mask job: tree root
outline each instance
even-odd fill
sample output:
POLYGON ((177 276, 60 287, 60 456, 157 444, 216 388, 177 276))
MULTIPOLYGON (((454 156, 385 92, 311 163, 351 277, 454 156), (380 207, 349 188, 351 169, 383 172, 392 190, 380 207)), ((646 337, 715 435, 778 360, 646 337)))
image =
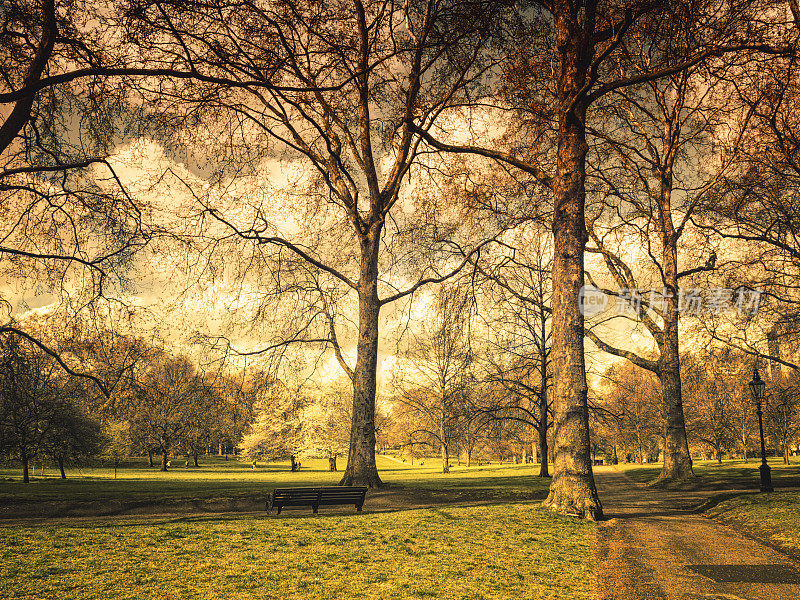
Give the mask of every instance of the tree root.
POLYGON ((355 475, 347 469, 339 483, 340 486, 363 486, 371 488, 378 488, 383 486, 383 483, 378 475, 377 471, 373 473, 355 475))
POLYGON ((569 493, 565 490, 552 490, 542 505, 552 511, 560 514, 576 516, 593 521, 599 521, 603 519, 602 506, 596 494, 574 493, 569 493))

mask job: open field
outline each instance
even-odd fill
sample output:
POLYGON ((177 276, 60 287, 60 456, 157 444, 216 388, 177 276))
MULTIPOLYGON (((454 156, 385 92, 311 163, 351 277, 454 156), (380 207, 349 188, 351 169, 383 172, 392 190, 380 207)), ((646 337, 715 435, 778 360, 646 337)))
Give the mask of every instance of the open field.
MULTIPOLYGON (((283 486, 336 485, 342 473, 327 471, 327 460, 305 460, 301 472, 291 473, 288 463, 272 463, 253 469, 249 463, 212 457, 201 460, 201 468, 174 467, 165 473, 146 466, 145 461, 119 470, 115 480, 112 468, 86 468, 68 472, 68 479, 62 481, 52 469, 48 478, 34 477, 30 484, 22 484, 17 471, 10 470, 0 471, 0 516, 51 516, 105 514, 118 514, 150 508, 167 512, 242 510, 263 510, 265 497, 271 488, 283 486)), ((544 498, 550 481, 537 478, 538 465, 486 465, 470 468, 454 466, 448 475, 440 474, 438 462, 432 461, 423 466, 404 463, 380 455, 378 464, 385 487, 368 495, 366 510, 376 507, 389 508, 460 502, 523 501, 544 498)))
POLYGON ((472 599, 545 598, 568 600, 589 598, 591 566, 589 537, 593 525, 580 520, 557 516, 528 503, 415 510, 386 513, 284 517, 193 518, 51 526, 0 526, 0 598, 107 599, 132 598, 230 599, 265 598, 319 599, 356 598, 415 598, 472 599))
MULTIPOLYGON (((324 509, 312 516, 310 509, 288 510, 278 517, 261 514, 208 515, 48 521, 44 523, 6 521, 0 528, 0 598, 183 598, 273 598, 334 599, 339 598, 588 599, 591 594, 591 540, 594 524, 544 511, 536 502, 519 500, 543 493, 549 481, 537 481, 535 465, 492 465, 458 469, 448 476, 435 472, 436 466, 412 466, 381 458, 382 476, 394 488, 425 497, 443 495, 439 507, 354 514, 351 509, 324 509), (510 500, 498 502, 481 494, 487 487, 510 500), (449 504, 450 499, 483 500, 481 505, 449 504)), ((116 481, 108 470, 85 471, 82 478, 36 480, 28 486, 4 480, 0 486, 5 497, 29 506, 50 501, 62 491, 77 502, 104 493, 109 500, 129 494, 158 501, 211 495, 260 493, 275 485, 334 483, 338 475, 321 470, 322 461, 294 474, 276 465, 254 471, 242 463, 212 460, 204 469, 176 469, 166 474, 140 468, 121 471, 116 481)))

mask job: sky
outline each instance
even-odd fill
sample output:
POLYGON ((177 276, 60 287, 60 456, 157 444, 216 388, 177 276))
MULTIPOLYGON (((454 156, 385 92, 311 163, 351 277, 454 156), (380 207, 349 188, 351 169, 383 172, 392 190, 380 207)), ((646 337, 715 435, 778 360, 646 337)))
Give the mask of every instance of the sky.
MULTIPOLYGON (((157 140, 142 138, 120 145, 109 159, 130 195, 151 205, 155 220, 166 227, 188 232, 198 211, 198 199, 216 206, 227 206, 226 217, 243 228, 253 223, 253 206, 259 205, 262 217, 287 237, 301 239, 309 233, 303 211, 303 191, 311 181, 307 165, 295 157, 278 154, 264 156, 250 172, 213 185, 208 178, 210 158, 203 138, 190 141, 183 150, 168 150, 157 140), (243 211, 236 206, 249 206, 243 211)), ((247 323, 260 318, 248 304, 266 289, 252 276, 239 281, 233 276, 239 256, 223 257, 221 263, 211 263, 183 248, 174 248, 160 241, 138 256, 130 273, 132 286, 120 295, 134 313, 133 332, 144 336, 154 333, 175 349, 198 357, 203 354, 191 343, 196 334, 227 335, 238 350, 251 351, 264 346, 266 326, 251 331, 230 325, 231 316, 247 323)), ((383 337, 380 352, 379 379, 386 381, 386 371, 396 362, 393 338, 409 310, 412 323, 425 318, 431 291, 422 291, 409 309, 404 304, 383 308, 383 337)), ((596 330, 608 343, 646 354, 653 351, 652 339, 642 326, 620 318, 606 320, 615 307, 594 319, 606 321, 596 330)), ((22 290, 9 281, 2 291, 4 297, 11 298, 19 314, 31 309, 45 310, 55 299, 53 295, 37 288, 22 290)), ((456 142, 497 134, 502 119, 489 115, 476 121, 470 131, 459 125, 457 116, 442 124, 456 142)), ((341 310, 343 320, 351 323, 340 340, 350 364, 354 364, 355 351, 353 329, 356 318, 354 301, 348 300, 341 310)), ((415 198, 420 192, 418 180, 410 177, 395 212, 398 219, 415 211, 415 198)), ((601 370, 617 359, 598 351, 587 341, 587 356, 590 371, 601 370)), ((643 247, 633 243, 621 248, 629 265, 646 265, 649 260, 643 247)), ((341 369, 330 352, 319 370, 321 378, 339 377, 341 369)), ((611 286, 596 256, 587 255, 587 266, 599 283, 611 286)), ((389 275, 400 288, 409 282, 396 272, 389 275)), ((321 222, 330 226, 331 216, 324 216, 321 222)), ((224 227, 216 226, 216 233, 225 233, 224 227)), ((389 164, 387 155, 378 164, 389 164)), ((356 278, 351 265, 350 276, 356 278)))

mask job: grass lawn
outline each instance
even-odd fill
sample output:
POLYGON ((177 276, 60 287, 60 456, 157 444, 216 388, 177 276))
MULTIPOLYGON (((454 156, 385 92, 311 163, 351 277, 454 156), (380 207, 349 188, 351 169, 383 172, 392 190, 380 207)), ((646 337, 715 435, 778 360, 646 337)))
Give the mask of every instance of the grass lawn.
MULTIPOLYGON (((119 469, 115 480, 112 468, 84 468, 67 471, 67 480, 59 479, 57 471, 50 469, 47 477, 41 477, 39 467, 30 484, 23 484, 17 469, 0 469, 0 506, 52 502, 82 502, 110 500, 162 503, 219 498, 264 498, 267 491, 273 487, 292 486, 335 485, 343 473, 327 471, 327 460, 304 460, 302 470, 292 474, 287 463, 260 464, 255 471, 250 464, 231 458, 208 457, 200 461, 201 468, 174 467, 166 472, 147 467, 144 459, 128 467, 119 469)), ((418 498, 421 503, 468 501, 527 500, 545 495, 550 480, 537 478, 538 465, 501 465, 493 464, 470 468, 453 466, 450 474, 440 474, 440 466, 434 460, 423 466, 403 463, 388 457, 378 456, 378 465, 382 479, 390 490, 401 490, 418 498)))
POLYGON ((731 525, 769 543, 795 557, 800 558, 800 492, 775 492, 770 494, 759 493, 740 495, 721 502, 708 509, 706 514, 731 525))
POLYGON ((487 599, 588 599, 591 594, 590 522, 551 514, 532 503, 513 503, 501 505, 439 508, 356 515, 330 515, 291 517, 187 518, 175 520, 112 522, 88 525, 0 526, 0 598, 160 599, 239 599, 258 598, 325 599, 396 598, 487 599))
MULTIPOLYGON (((548 482, 538 482, 536 466, 488 465, 441 475, 432 467, 412 467, 383 457, 379 462, 383 479, 406 490, 469 497, 491 485, 499 495, 511 496, 512 501, 369 513, 288 511, 277 517, 247 514, 219 516, 147 517, 82 520, 68 519, 37 524, 8 522, 0 527, 0 598, 77 599, 159 598, 238 599, 256 598, 325 599, 393 598, 496 599, 590 599, 592 523, 551 513, 538 507, 538 502, 514 500, 518 494, 530 497, 531 488, 545 490, 548 482)), ((82 478, 36 480, 27 487, 17 481, 0 483, 2 493, 16 501, 37 504, 63 491, 74 499, 132 494, 164 499, 173 496, 236 493, 272 485, 333 483, 338 475, 315 467, 293 474, 274 466, 256 471, 232 460, 228 466, 211 461, 204 469, 178 469, 164 474, 144 469, 125 469, 117 480, 110 479, 108 470, 84 471, 82 478)))

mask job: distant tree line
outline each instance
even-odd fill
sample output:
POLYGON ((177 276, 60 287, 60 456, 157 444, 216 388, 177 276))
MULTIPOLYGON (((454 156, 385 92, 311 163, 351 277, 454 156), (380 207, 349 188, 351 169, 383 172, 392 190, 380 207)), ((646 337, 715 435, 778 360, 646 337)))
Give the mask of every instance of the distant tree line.
MULTIPOLYGON (((682 379, 685 392, 684 402, 690 451, 695 458, 714 459, 720 463, 725 456, 745 461, 759 456, 760 446, 756 409, 748 385, 753 375, 752 362, 747 355, 724 346, 703 349, 682 355, 682 379)), ((659 424, 662 418, 662 405, 658 400, 657 385, 652 375, 628 363, 614 364, 603 372, 593 415, 593 441, 596 454, 607 461, 654 462, 661 459, 662 439, 659 424)), ((800 381, 796 372, 784 373, 774 365, 764 373, 767 391, 763 407, 767 454, 783 457, 784 464, 789 464, 790 455, 800 453, 800 381)))

